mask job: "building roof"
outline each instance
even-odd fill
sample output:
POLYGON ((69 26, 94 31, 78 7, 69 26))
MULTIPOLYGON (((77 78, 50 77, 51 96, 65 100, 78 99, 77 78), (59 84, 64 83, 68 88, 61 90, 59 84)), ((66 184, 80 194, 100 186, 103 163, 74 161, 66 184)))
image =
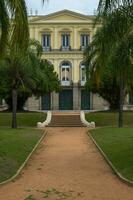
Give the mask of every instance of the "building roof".
POLYGON ((93 20, 95 16, 93 15, 86 15, 72 11, 68 10, 64 9, 66 10, 63 10, 56 12, 46 15, 35 15, 29 16, 29 22, 32 23, 40 23, 48 21, 51 22, 60 22, 60 23, 64 21, 64 20, 69 22, 76 21, 74 22, 78 21, 76 22, 80 21, 78 22, 84 21, 84 22, 89 20, 93 20))

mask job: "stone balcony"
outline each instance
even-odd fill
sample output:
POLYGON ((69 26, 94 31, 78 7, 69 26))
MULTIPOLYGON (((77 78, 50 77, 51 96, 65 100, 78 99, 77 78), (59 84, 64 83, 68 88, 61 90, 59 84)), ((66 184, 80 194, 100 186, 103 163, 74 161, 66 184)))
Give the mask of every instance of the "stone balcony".
POLYGON ((73 82, 71 81, 61 81, 60 84, 61 82, 61 86, 72 86, 73 84, 73 82))

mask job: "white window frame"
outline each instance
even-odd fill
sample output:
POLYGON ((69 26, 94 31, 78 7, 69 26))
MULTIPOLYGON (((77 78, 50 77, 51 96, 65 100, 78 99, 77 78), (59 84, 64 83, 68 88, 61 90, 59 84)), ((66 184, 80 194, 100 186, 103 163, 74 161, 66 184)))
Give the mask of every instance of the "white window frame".
POLYGON ((43 34, 42 37, 42 42, 43 50, 48 51, 50 50, 51 44, 51 35, 49 34, 43 34), (44 42, 45 40, 45 44, 44 46, 44 42), (49 40, 49 41, 48 42, 48 40, 49 40))
POLYGON ((89 34, 81 34, 81 48, 84 49, 87 47, 88 47, 89 43, 89 34), (88 39, 87 40, 87 38, 88 38, 88 39))
POLYGON ((63 65, 62 63, 61 68, 61 85, 65 86, 69 86, 71 82, 71 65, 70 64, 66 65, 63 65), (63 73, 62 69, 65 69, 65 80, 63 80, 63 73), (67 72, 68 74, 67 69, 69 69, 69 77, 67 77, 67 72), (66 79, 69 78, 69 80, 66 79))
POLYGON ((61 46, 62 50, 69 50, 70 48, 70 34, 62 34, 61 37, 61 46))

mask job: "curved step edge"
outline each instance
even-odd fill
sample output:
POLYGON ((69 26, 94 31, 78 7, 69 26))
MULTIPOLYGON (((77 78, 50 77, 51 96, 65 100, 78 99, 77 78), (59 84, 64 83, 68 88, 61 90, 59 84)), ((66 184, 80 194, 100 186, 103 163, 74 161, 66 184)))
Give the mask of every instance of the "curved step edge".
POLYGON ((85 115, 84 111, 81 111, 80 114, 80 118, 82 123, 89 128, 95 128, 96 127, 95 122, 90 122, 86 121, 85 116, 85 115))
POLYGON ((37 124, 37 128, 44 128, 49 125, 50 121, 51 123, 52 116, 52 112, 50 111, 47 112, 47 117, 45 121, 43 123, 39 122, 37 124))

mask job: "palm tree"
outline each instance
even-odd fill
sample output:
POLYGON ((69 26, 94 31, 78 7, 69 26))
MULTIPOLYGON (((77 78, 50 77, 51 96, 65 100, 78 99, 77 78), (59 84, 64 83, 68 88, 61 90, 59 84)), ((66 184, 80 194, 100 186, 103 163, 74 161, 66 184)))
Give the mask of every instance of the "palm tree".
POLYGON ((118 8, 122 7, 125 6, 123 7, 131 6, 133 5, 132 0, 99 0, 98 10, 98 14, 104 16, 106 16, 111 13, 118 8))
MULTIPOLYGON (((41 48, 38 42, 33 41, 29 43, 29 49, 28 47, 25 55, 23 51, 21 52, 19 48, 12 49, 12 45, 10 46, 9 47, 6 53, 8 54, 2 59, 1 60, 0 66, 1 84, 4 88, 8 83, 9 90, 12 94, 12 128, 17 128, 16 111, 17 113, 17 95, 18 89, 20 86, 24 88, 26 83, 27 84, 33 85, 32 76, 33 78, 33 69, 32 67, 33 63, 33 59, 35 64, 38 64, 38 58, 40 55, 41 48), (34 53, 33 50, 33 45, 34 47, 34 53), (6 83, 3 82, 6 80, 6 83)), ((15 43, 15 47, 17 47, 16 45, 15 43)))
POLYGON ((97 81, 97 83, 100 79, 101 74, 102 74, 105 67, 113 67, 114 75, 115 76, 119 86, 120 90, 120 97, 119 120, 119 127, 123 127, 123 108, 124 98, 126 94, 128 88, 131 86, 133 78, 132 73, 133 75, 133 65, 132 61, 133 51, 133 40, 132 17, 132 11, 131 13, 132 6, 120 6, 122 7, 118 8, 106 16, 106 18, 103 23, 103 26, 98 30, 93 39, 90 50, 86 52, 85 56, 91 68, 92 68, 97 81))
POLYGON ((28 28, 27 12, 26 5, 24 0, 0 0, 0 24, 1 28, 0 45, 0 55, 4 55, 3 54, 7 46, 9 40, 11 41, 11 45, 13 49, 14 45, 16 42, 17 44, 17 46, 22 50, 26 48, 27 48, 29 35, 28 28), (12 18, 12 22, 11 20, 12 18))
POLYGON ((5 100, 10 100, 12 103, 12 128, 17 128, 17 120, 16 116, 17 108, 18 92, 22 91, 21 93, 23 97, 24 101, 26 101, 26 100, 29 96, 24 97, 25 91, 31 94, 38 96, 42 95, 42 93, 52 91, 58 89, 59 85, 59 83, 57 75, 54 71, 54 68, 48 62, 41 59, 42 52, 42 48, 41 44, 37 41, 33 40, 29 42, 29 46, 26 52, 26 54, 24 54, 19 51, 14 51, 11 49, 9 49, 7 55, 3 60, 1 58, 0 67, 0 85, 2 85, 2 89, 1 94, 3 93, 3 98, 5 98, 5 100))

